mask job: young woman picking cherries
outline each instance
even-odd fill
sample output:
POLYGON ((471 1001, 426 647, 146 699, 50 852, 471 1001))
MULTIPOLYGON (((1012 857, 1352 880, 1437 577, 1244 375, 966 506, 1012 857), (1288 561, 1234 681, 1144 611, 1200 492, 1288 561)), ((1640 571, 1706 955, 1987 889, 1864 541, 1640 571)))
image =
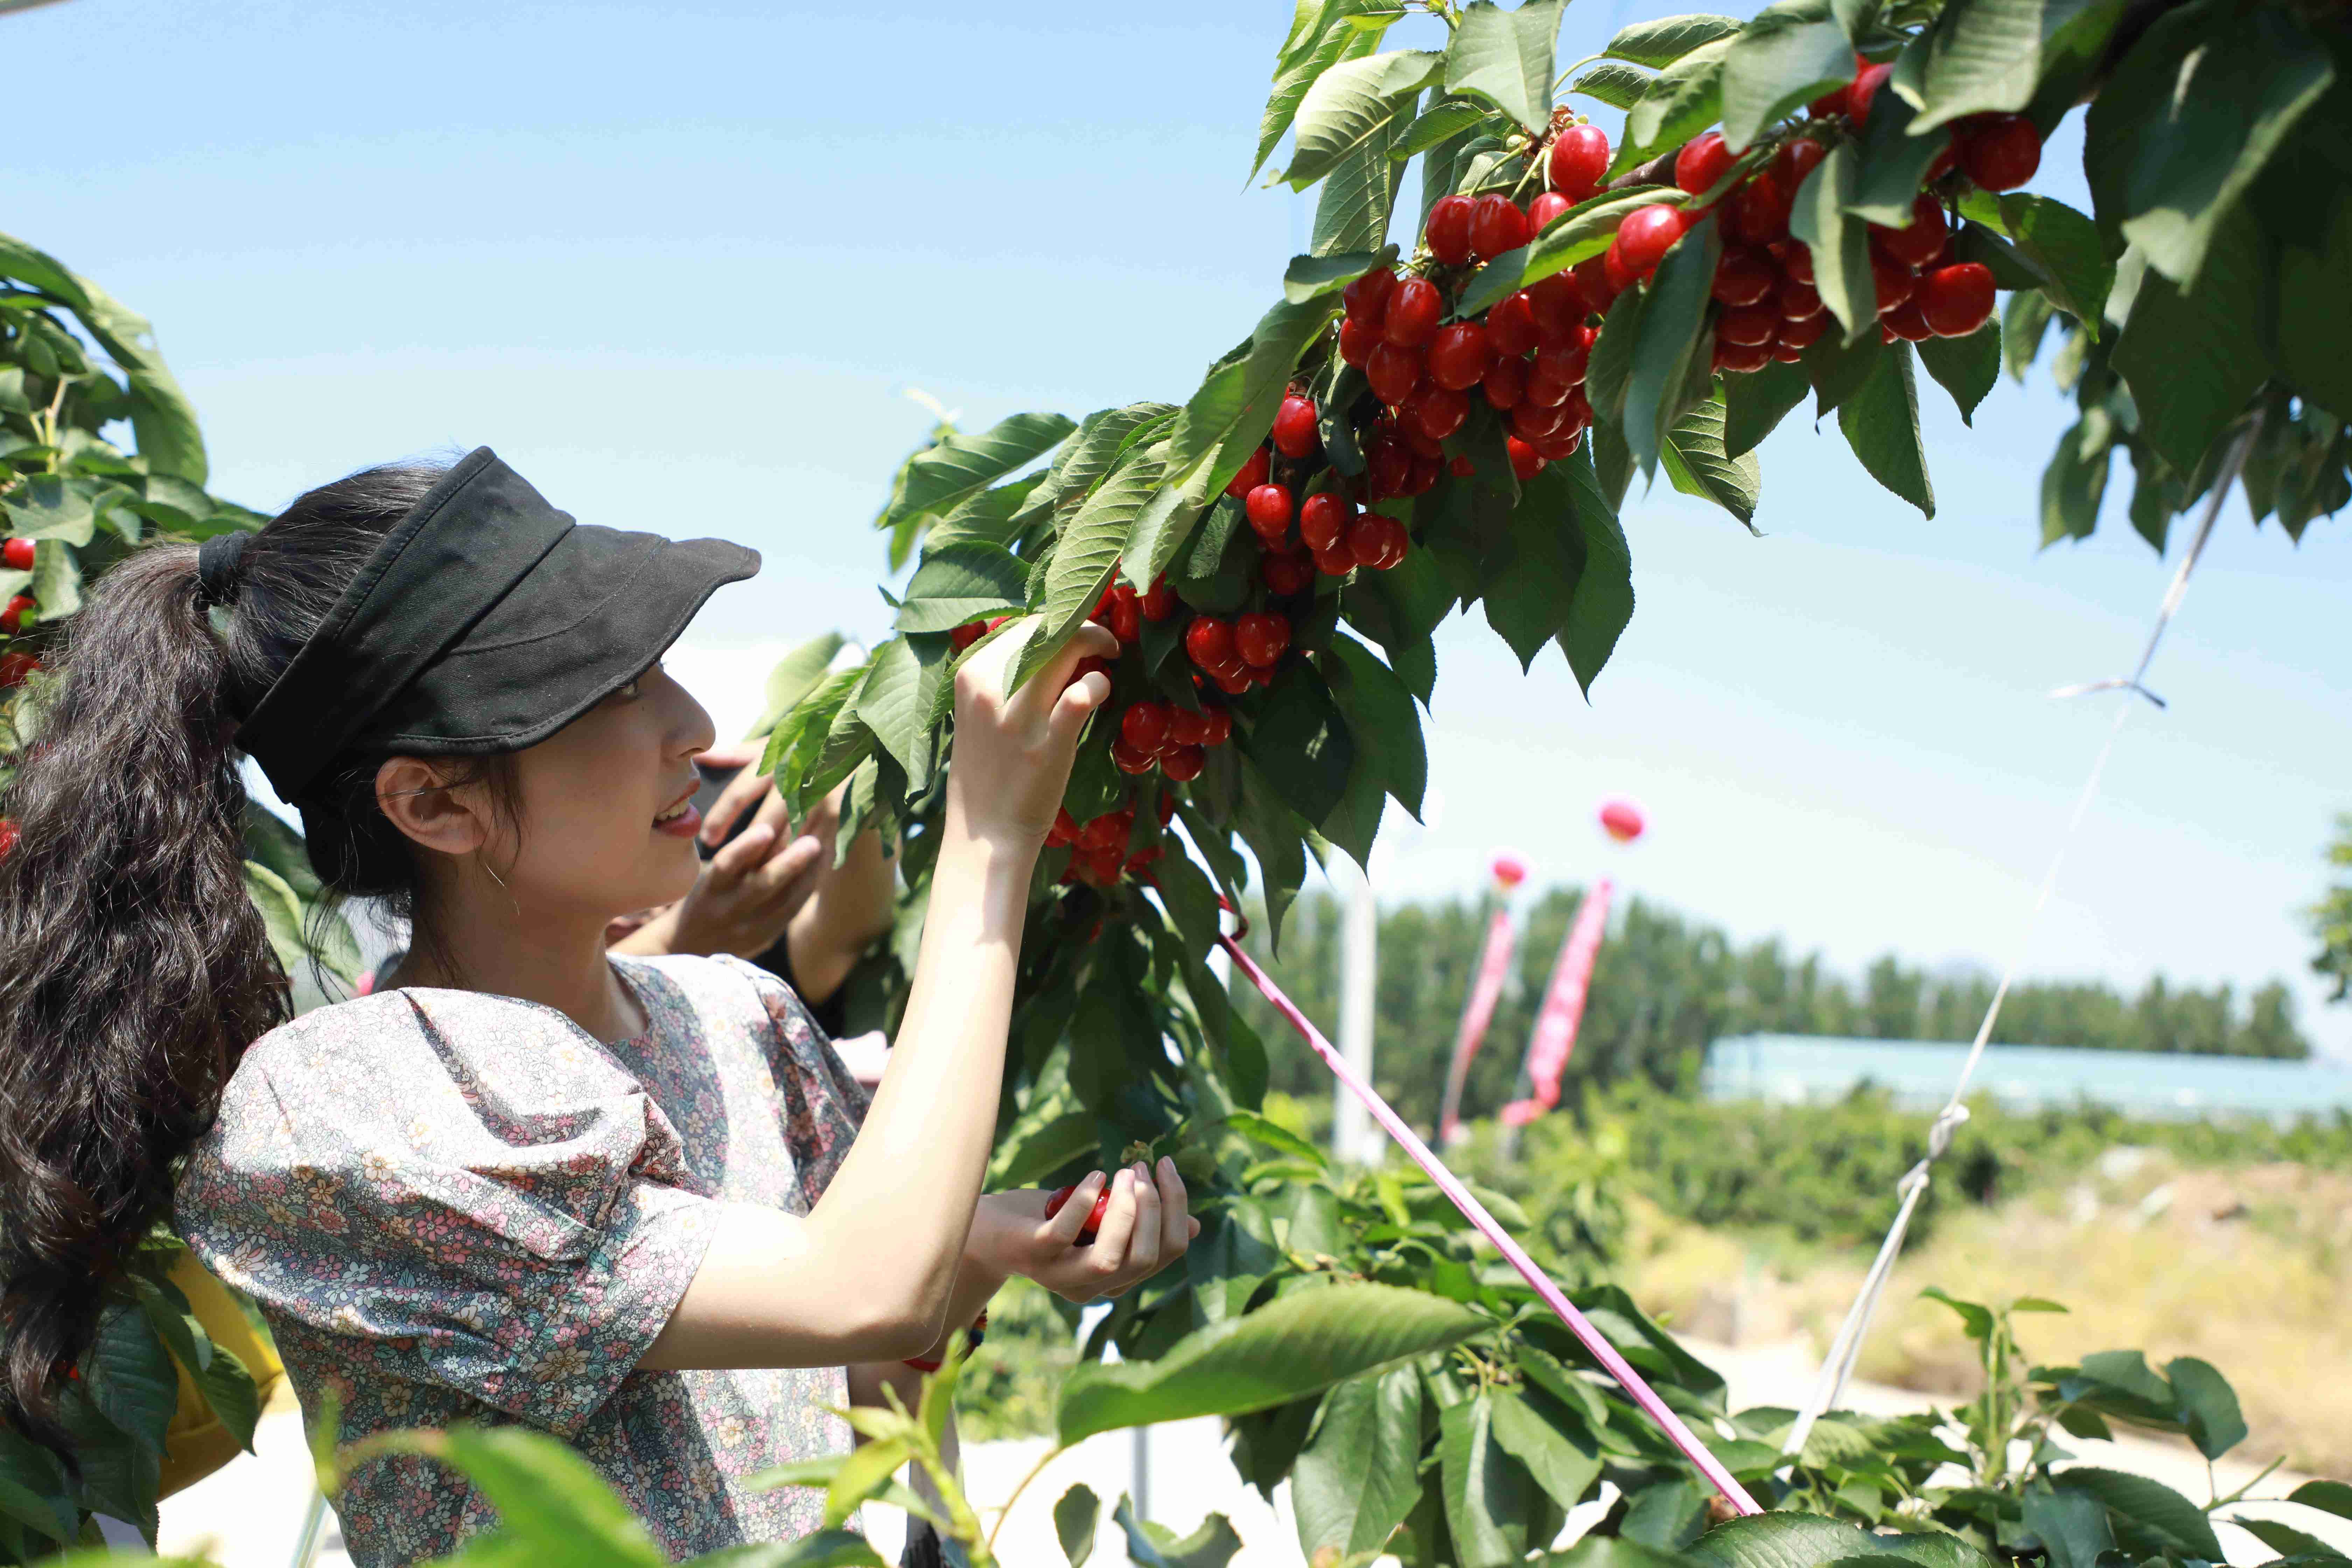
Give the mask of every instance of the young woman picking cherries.
MULTIPOLYGON (((956 748, 931 904, 902 1029, 870 1106, 790 990, 739 959, 607 955, 609 919, 679 898, 697 877, 694 756, 712 744, 711 721, 657 661, 710 592, 757 569, 751 551, 575 525, 485 448, 449 469, 373 468, 304 495, 258 533, 145 549, 106 574, 68 631, 41 738, 8 792, 23 837, 0 864, 0 1255, 6 1421, 62 1448, 56 1403, 135 1246, 167 1214, 206 1265, 259 1301, 311 1422, 338 1408, 341 1440, 403 1426, 521 1421, 571 1440, 675 1556, 803 1534, 820 1523, 821 1495, 741 1485, 763 1467, 847 1447, 849 1429, 827 1410, 917 1376, 1015 1272, 1077 1300, 1127 1289, 1182 1255, 1196 1228, 1172 1164, 1088 1175, 1066 1208, 1041 1191, 984 1194, 1027 885, 1105 678, 1078 665, 1114 651, 1112 634, 1090 627, 1019 693, 1005 695, 1006 641, 977 653, 956 678, 956 748), (385 900, 414 921, 412 953, 373 994, 289 1018, 286 982, 241 882, 247 756, 303 815, 311 861, 330 889, 385 900)), ((354 1562, 385 1565, 446 1554, 495 1517, 467 1481, 418 1456, 362 1464, 336 1500, 354 1562)))

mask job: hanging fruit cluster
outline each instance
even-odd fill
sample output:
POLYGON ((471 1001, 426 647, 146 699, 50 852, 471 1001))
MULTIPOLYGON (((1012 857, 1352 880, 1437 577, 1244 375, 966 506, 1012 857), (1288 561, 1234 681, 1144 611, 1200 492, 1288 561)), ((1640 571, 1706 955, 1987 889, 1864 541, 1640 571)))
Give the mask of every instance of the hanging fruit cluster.
POLYGON ((1141 877, 1165 855, 1161 839, 1174 814, 1174 796, 1162 793, 1156 809, 1158 831, 1148 829, 1139 845, 1136 837, 1137 812, 1129 805, 1099 815, 1081 824, 1065 808, 1059 812, 1045 841, 1047 848, 1066 848, 1072 851, 1070 861, 1061 876, 1062 882, 1082 881, 1097 887, 1109 887, 1126 877, 1141 877))

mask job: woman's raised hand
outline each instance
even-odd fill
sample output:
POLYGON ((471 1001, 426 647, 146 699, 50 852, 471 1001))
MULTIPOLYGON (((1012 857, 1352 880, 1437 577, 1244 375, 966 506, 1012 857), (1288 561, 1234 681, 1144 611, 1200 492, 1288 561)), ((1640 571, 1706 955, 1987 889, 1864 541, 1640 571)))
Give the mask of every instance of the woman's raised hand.
POLYGON ((1025 640, 1018 624, 974 652, 956 677, 953 764, 950 773, 948 808, 975 839, 1002 839, 1034 849, 1042 842, 1061 805, 1080 732, 1087 718, 1110 695, 1108 678, 1097 671, 1073 681, 1073 674, 1081 658, 1116 657, 1118 642, 1108 629, 1089 623, 1016 693, 1005 692, 1013 659, 1025 640))
POLYGON ((1171 1161, 1162 1157, 1155 1170, 1139 1163, 1108 1178, 1098 1172, 1087 1177, 1055 1215, 1046 1215, 1048 1194, 1040 1191, 1010 1192, 983 1197, 974 1226, 974 1242, 985 1249, 987 1263, 1000 1272, 1023 1274, 1067 1300, 1081 1303, 1123 1293, 1183 1257, 1201 1226, 1189 1216, 1187 1191, 1171 1161), (1078 1242, 1108 1184, 1111 1196, 1092 1243, 1078 1242))

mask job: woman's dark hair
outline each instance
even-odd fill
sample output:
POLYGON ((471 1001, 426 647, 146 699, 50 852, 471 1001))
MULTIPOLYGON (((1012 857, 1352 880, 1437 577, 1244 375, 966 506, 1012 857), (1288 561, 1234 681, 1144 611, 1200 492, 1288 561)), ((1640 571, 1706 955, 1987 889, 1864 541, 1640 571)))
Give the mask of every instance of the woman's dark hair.
MULTIPOLYGON (((431 465, 394 465, 365 470, 303 495, 248 542, 215 609, 199 592, 196 546, 173 542, 143 549, 106 574, 65 630, 55 682, 5 798, 19 836, 0 864, 0 1417, 62 1448, 54 1402, 58 1377, 88 1350, 100 1308, 133 1248, 168 1209, 178 1165, 215 1116, 221 1089, 244 1048, 290 1015, 289 988, 243 882, 247 797, 232 736, 382 540, 441 476, 431 465)), ((374 800, 375 755, 340 761, 300 802, 312 864, 331 895, 377 897, 413 915, 419 862, 374 800)), ((487 757, 479 769, 511 803, 509 760, 487 757)))

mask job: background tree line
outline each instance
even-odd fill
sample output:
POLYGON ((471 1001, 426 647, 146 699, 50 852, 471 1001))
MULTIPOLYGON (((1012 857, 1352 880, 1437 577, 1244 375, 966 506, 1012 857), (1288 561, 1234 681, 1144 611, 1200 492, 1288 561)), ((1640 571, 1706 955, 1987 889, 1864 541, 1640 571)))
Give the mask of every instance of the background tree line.
MULTIPOLYGON (((1755 1033, 1958 1042, 1972 1037, 1996 983, 1981 972, 1933 973, 1886 954, 1856 981, 1832 970, 1818 952, 1793 957, 1777 937, 1740 946, 1721 929, 1635 897, 1620 900, 1602 947, 1569 1079, 1569 1089, 1635 1080, 1670 1090, 1694 1089, 1706 1046, 1720 1037, 1755 1033)), ((2311 1055, 2284 983, 2273 980, 2242 1000, 2231 986, 2179 988, 2157 976, 2131 998, 2099 982, 2028 982, 2012 988, 1994 1037, 2000 1043, 2301 1058, 2311 1055)), ((1377 1008, 1379 1087, 1410 1121, 1433 1124, 1448 1057, 1492 902, 1455 900, 1394 904, 1380 915, 1377 1008)), ((1486 1116, 1508 1100, 1559 947, 1583 896, 1580 888, 1550 889, 1523 911, 1513 973, 1465 1092, 1465 1116, 1486 1116)), ((1254 952, 1310 1016, 1328 1026, 1338 1019, 1342 907, 1328 893, 1301 898, 1286 927, 1279 963, 1253 937, 1254 952)), ((1267 1046, 1274 1089, 1321 1097, 1328 1076, 1251 988, 1239 987, 1236 1003, 1267 1046)))

